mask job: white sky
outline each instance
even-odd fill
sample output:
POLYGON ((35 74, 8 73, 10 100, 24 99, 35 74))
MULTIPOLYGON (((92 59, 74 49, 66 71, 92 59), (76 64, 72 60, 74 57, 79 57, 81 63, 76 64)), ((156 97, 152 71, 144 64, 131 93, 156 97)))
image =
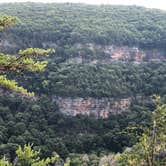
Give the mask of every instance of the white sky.
POLYGON ((17 2, 25 2, 30 1, 37 2, 41 2, 45 3, 50 2, 67 2, 80 3, 97 4, 113 4, 130 5, 136 5, 143 6, 151 8, 157 8, 166 10, 166 0, 0 0, 0 3, 17 2))

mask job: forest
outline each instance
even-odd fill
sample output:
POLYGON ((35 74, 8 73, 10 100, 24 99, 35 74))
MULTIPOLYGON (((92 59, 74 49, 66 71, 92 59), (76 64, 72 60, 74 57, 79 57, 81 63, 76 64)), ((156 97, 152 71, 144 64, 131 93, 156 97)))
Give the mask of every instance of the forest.
POLYGON ((0 53, 0 73, 0 166, 75 166, 146 166, 163 166, 166 161, 166 56, 166 12, 161 10, 147 8, 134 6, 123 6, 71 4, 13 3, 13 4, 0 4, 0 53), (132 101, 129 109, 120 114, 111 114, 105 119, 87 115, 67 116, 61 113, 58 105, 53 97, 86 98, 90 97, 93 98, 102 99, 106 98, 117 99, 130 97, 132 101), (99 62, 110 57, 105 53, 98 49, 87 48, 87 44, 91 44, 96 47, 115 46, 118 48, 136 48, 146 53, 149 50, 156 53, 155 58, 153 54, 146 60, 139 61, 122 59, 114 60, 106 64, 99 62), (69 63, 69 59, 80 57, 80 53, 88 62, 88 63, 69 63), (89 58, 91 60, 99 60, 98 63, 89 63, 89 58))
POLYGON ((68 3, 64 4, 57 4, 27 3, 14 3, 12 4, 1 4, 0 12, 3 16, 5 14, 9 15, 16 16, 20 19, 21 23, 10 31, 7 38, 13 40, 16 44, 17 48, 22 49, 28 47, 43 47, 42 42, 55 42, 59 46, 63 47, 69 45, 70 47, 75 43, 94 43, 104 45, 112 44, 119 45, 137 46, 145 48, 161 48, 165 49, 166 39, 166 21, 165 19, 166 15, 165 11, 154 9, 149 9, 141 7, 131 6, 114 6, 106 5, 100 6, 73 4, 68 3))

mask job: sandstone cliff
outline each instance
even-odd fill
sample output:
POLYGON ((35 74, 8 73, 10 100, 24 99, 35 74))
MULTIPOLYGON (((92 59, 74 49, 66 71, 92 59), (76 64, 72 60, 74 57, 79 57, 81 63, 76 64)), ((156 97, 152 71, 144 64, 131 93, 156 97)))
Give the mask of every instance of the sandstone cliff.
POLYGON ((96 117, 97 118, 108 118, 109 114, 118 114, 123 112, 129 110, 129 109, 131 102, 131 98, 116 99, 110 98, 103 98, 99 99, 91 98, 66 98, 58 97, 57 96, 56 101, 59 107, 60 112, 67 115, 74 116, 81 114, 82 115, 91 115, 96 117))

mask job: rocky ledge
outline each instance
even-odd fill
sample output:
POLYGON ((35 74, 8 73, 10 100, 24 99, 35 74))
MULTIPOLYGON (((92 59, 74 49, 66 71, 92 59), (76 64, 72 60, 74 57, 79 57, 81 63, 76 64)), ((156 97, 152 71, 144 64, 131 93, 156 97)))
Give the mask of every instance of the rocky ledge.
POLYGON ((119 114, 125 111, 129 110, 129 108, 131 104, 131 98, 116 99, 110 98, 103 98, 99 99, 93 98, 69 98, 56 97, 56 99, 55 99, 59 107, 60 112, 66 115, 75 116, 80 114, 82 115, 86 115, 90 116, 91 115, 96 117, 97 118, 108 118, 109 114, 119 114))

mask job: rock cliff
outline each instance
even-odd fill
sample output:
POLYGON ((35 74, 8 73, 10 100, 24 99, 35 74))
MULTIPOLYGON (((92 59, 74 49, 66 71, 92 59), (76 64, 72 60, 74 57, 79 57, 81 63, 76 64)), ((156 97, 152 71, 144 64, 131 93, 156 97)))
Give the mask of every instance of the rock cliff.
POLYGON ((157 60, 161 60, 166 58, 166 52, 163 50, 154 50, 156 49, 146 50, 140 49, 137 47, 120 46, 108 45, 102 46, 89 43, 84 45, 80 44, 76 44, 74 47, 78 49, 77 55, 75 55, 67 60, 67 63, 74 64, 88 63, 93 64, 109 64, 113 62, 114 61, 120 60, 125 61, 131 61, 139 63, 143 61, 150 61, 157 60), (88 49, 93 52, 94 52, 95 56, 89 55, 88 57, 88 53, 79 50, 84 50, 88 49))
POLYGON ((110 115, 108 114, 118 114, 123 112, 129 110, 129 109, 131 102, 131 98, 118 99, 108 98, 94 99, 96 98, 66 98, 58 97, 55 99, 59 107, 60 112, 67 115, 74 116, 81 114, 84 115, 91 115, 96 117, 97 118, 106 118, 110 115))

